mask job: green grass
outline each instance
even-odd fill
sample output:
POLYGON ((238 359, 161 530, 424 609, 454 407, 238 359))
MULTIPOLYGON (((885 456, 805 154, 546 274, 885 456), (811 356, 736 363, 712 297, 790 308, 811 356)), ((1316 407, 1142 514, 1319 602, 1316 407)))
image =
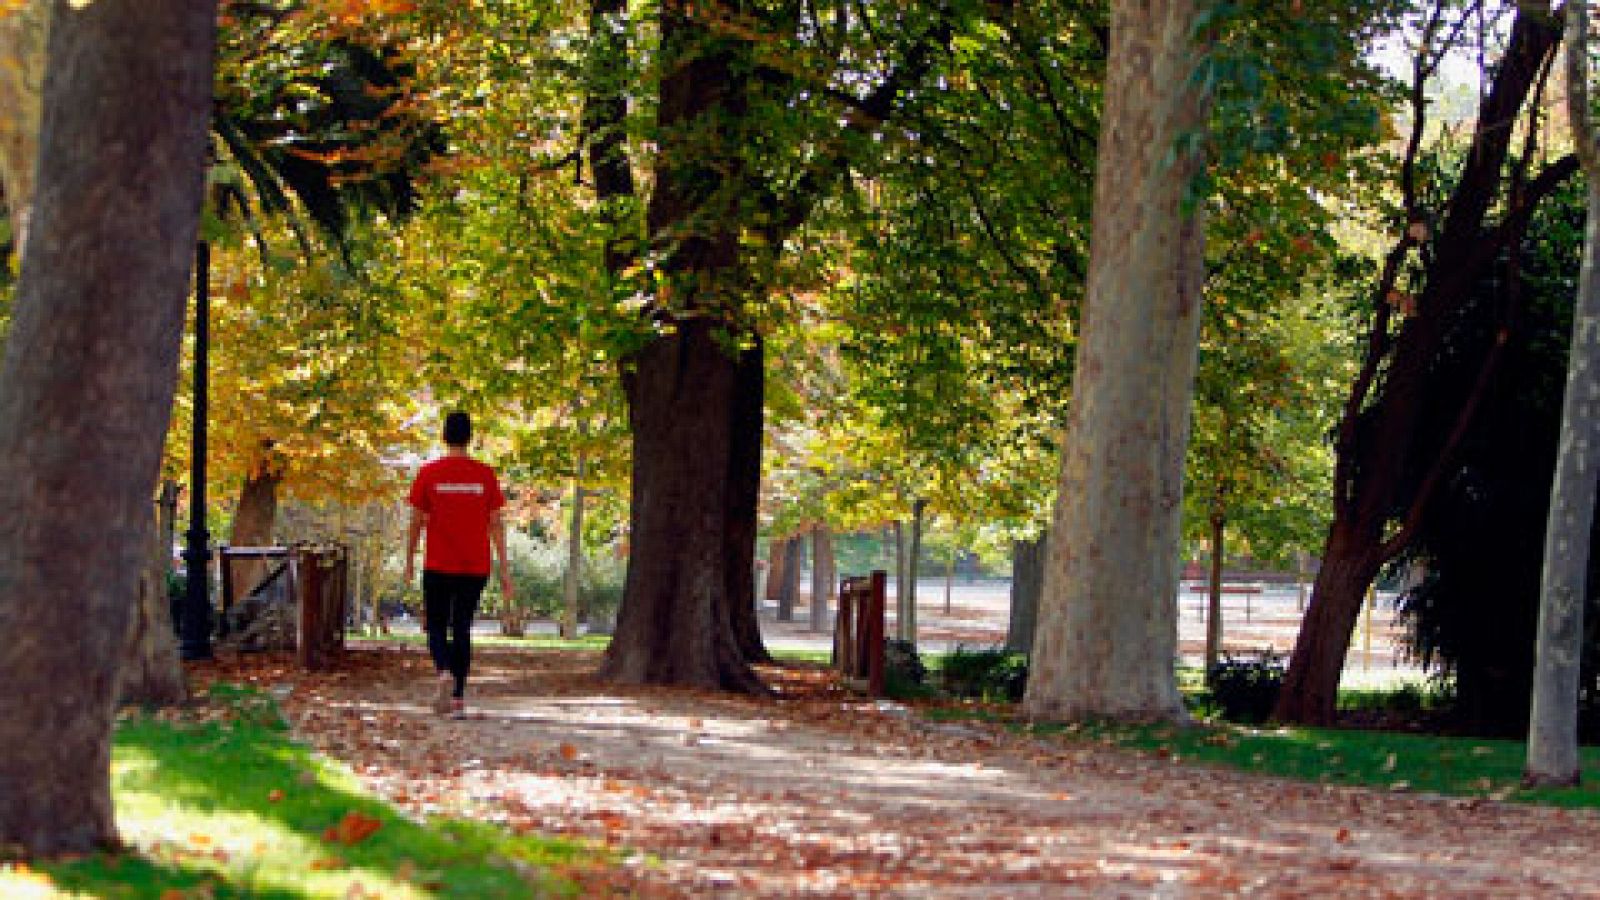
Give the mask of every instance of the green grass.
POLYGON ((552 874, 549 867, 606 863, 605 850, 571 841, 517 835, 489 825, 441 818, 418 823, 363 791, 350 772, 291 741, 269 698, 225 688, 214 691, 208 721, 173 721, 140 715, 121 722, 115 738, 112 777, 118 826, 131 851, 0 868, 0 896, 183 897, 309 898, 313 897, 466 898, 576 896, 577 886, 552 874), (326 831, 354 813, 380 824, 368 837, 350 843, 325 840, 326 831))
POLYGON ((1213 765, 1305 781, 1465 796, 1487 796, 1495 799, 1567 807, 1600 808, 1600 747, 1583 748, 1584 785, 1570 789, 1523 789, 1520 782, 1527 752, 1524 742, 1430 735, 1375 730, 1250 727, 1219 723, 1203 723, 1190 726, 1136 726, 1101 722, 1076 725, 1026 724, 1015 722, 1013 706, 969 705, 925 709, 922 714, 937 721, 976 720, 1005 723, 1025 733, 1125 747, 1179 761, 1213 765))

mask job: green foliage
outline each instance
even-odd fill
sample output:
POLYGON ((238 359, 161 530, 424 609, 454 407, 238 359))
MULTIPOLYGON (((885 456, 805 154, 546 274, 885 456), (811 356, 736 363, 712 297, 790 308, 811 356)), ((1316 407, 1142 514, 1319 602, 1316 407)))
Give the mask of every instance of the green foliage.
POLYGON ((899 699, 922 697, 931 694, 927 682, 927 668, 913 643, 888 638, 885 642, 884 659, 885 692, 888 696, 899 699))
POLYGON ((269 696, 219 685, 192 715, 176 719, 138 716, 123 720, 116 733, 111 772, 119 829, 129 851, 39 862, 27 877, 0 866, 0 894, 35 897, 41 876, 73 896, 139 897, 174 896, 261 897, 378 895, 395 898, 576 895, 576 887, 542 870, 594 857, 598 849, 569 841, 513 835, 492 826, 440 818, 419 822, 362 791, 353 775, 291 740, 269 696), (378 824, 369 837, 352 843, 328 843, 323 834, 351 813, 378 824))
POLYGON ((1210 701, 1216 705, 1224 719, 1235 722, 1253 724, 1265 721, 1271 713, 1281 688, 1285 672, 1285 660, 1280 656, 1267 651, 1253 657, 1237 658, 1225 655, 1207 674, 1210 701))
MULTIPOLYGON (((516 627, 524 627, 529 619, 559 619, 564 601, 567 547, 561 542, 534 539, 514 532, 508 535, 508 552, 511 558, 515 595, 508 604, 496 588, 485 593, 485 611, 499 616, 516 627)), ((623 563, 610 552, 585 557, 580 585, 580 619, 595 623, 610 622, 620 603, 625 572, 623 563)))
POLYGON ((1010 653, 999 647, 970 649, 962 645, 958 645, 941 659, 938 666, 939 682, 944 691, 955 697, 989 702, 1000 701, 1015 703, 1021 701, 1026 687, 1028 672, 1027 655, 1010 653))

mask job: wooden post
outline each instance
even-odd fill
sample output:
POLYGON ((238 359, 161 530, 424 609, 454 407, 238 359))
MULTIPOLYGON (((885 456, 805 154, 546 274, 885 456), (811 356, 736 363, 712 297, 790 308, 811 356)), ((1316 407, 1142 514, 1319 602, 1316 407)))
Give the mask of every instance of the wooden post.
POLYGON ((834 640, 834 667, 845 677, 854 677, 856 656, 855 651, 856 579, 845 579, 840 588, 834 640))
POLYGON ((885 636, 886 576, 884 570, 874 570, 870 577, 870 594, 866 604, 870 609, 867 629, 869 636, 866 661, 869 690, 872 696, 883 696, 885 688, 884 642, 885 636))

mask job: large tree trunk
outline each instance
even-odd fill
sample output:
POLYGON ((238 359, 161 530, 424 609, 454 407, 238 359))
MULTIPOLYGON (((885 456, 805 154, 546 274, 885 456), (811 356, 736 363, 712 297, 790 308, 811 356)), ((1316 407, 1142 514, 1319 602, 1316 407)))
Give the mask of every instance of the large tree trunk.
POLYGON ((1196 10, 1192 0, 1114 1, 1097 171, 1090 266, 1069 423, 1025 709, 1034 718, 1058 720, 1094 716, 1144 720, 1182 720, 1185 716, 1174 674, 1183 474, 1197 354, 1204 234, 1198 203, 1186 202, 1201 159, 1186 137, 1203 131, 1209 103, 1196 70, 1203 54, 1195 38, 1196 10))
POLYGON ((1600 148, 1596 144, 1588 91, 1588 1, 1569 0, 1566 12, 1567 103, 1587 181, 1587 225, 1570 344, 1560 443, 1546 529, 1525 779, 1535 785, 1576 785, 1581 779, 1578 716, 1584 613, 1597 479, 1600 474, 1600 148))
POLYGON ((810 630, 818 632, 830 630, 829 609, 834 592, 835 578, 834 557, 830 531, 826 523, 820 522, 814 525, 812 532, 812 586, 809 613, 810 630))
POLYGON ((0 176, 0 186, 11 221, 13 242, 19 253, 24 245, 33 198, 35 167, 38 159, 39 131, 50 8, 49 0, 28 0, 19 10, 9 13, 0 12, 0 111, 0 176))
MULTIPOLYGON (((1392 308, 1384 290, 1376 302, 1367 361, 1348 398, 1336 441, 1334 516, 1324 548, 1323 558, 1274 717, 1287 723, 1330 724, 1334 719, 1338 685, 1350 637, 1370 583, 1385 562, 1403 550, 1452 451, 1450 438, 1433 435, 1432 459, 1420 459, 1415 422, 1426 398, 1424 384, 1447 330, 1448 319, 1513 230, 1485 228, 1485 220, 1501 192, 1508 149, 1522 109, 1559 34, 1550 23, 1547 3, 1520 6, 1502 63, 1497 68, 1459 181, 1452 193, 1419 296, 1396 338, 1389 337, 1392 308), (1417 471, 1430 472, 1413 498, 1399 498, 1400 486, 1417 471), (1398 530, 1390 527, 1397 506, 1404 502, 1398 530), (1371 397, 1381 371, 1381 392, 1371 397)), ((1505 222, 1526 217, 1533 204, 1558 182, 1554 165, 1515 196, 1505 222)), ((1393 271, 1416 238, 1409 228, 1391 259, 1393 271)), ((1463 433, 1475 406, 1469 398, 1454 432, 1463 433)))
POLYGON ((1012 575, 1008 629, 1005 647, 1008 652, 1028 654, 1032 652, 1035 637, 1040 594, 1042 589, 1044 566, 1048 537, 1047 533, 1031 541, 1013 541, 1012 575))
POLYGON ((736 364, 722 346, 714 325, 702 319, 681 323, 674 333, 656 339, 634 358, 634 371, 627 381, 630 425, 634 440, 631 523, 632 549, 617 627, 601 668, 602 676, 628 683, 672 684, 751 691, 761 687, 740 646, 728 615, 728 480, 732 398, 736 364))
POLYGON ((148 560, 153 498, 172 400, 200 207, 214 40, 215 5, 201 0, 97 0, 62 12, 51 31, 36 199, 0 382, 0 564, 0 680, 0 842, 38 855, 83 852, 117 845, 109 779, 110 745, 117 675, 140 574, 148 560))
POLYGON ((1364 601, 1366 591, 1383 563, 1376 553, 1377 539, 1369 534, 1352 534, 1348 524, 1335 521, 1336 528, 1329 533, 1322 563, 1313 582, 1312 599, 1296 641, 1292 663, 1286 675, 1273 716, 1280 721, 1332 723, 1335 716, 1339 682, 1347 649, 1364 601), (1327 598, 1341 598, 1355 596, 1355 602, 1329 602, 1327 598))
POLYGON ((187 693, 171 616, 167 577, 172 567, 172 538, 178 485, 169 481, 163 484, 150 537, 149 559, 138 583, 138 601, 119 678, 119 703, 156 707, 167 706, 183 702, 187 693))
MULTIPOLYGON (((278 503, 278 491, 282 478, 275 468, 265 459, 253 466, 242 487, 236 507, 229 539, 229 545, 239 547, 271 545, 277 517, 278 503)), ((265 560, 250 559, 233 562, 231 569, 223 573, 223 577, 231 579, 232 587, 231 596, 240 601, 266 577, 267 565, 265 560)))

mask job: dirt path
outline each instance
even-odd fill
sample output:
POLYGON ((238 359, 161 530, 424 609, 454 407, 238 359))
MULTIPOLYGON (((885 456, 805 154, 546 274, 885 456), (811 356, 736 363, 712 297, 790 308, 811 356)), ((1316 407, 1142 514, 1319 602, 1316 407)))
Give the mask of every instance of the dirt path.
POLYGON ((223 674, 276 686, 298 731, 325 751, 348 761, 374 789, 412 811, 463 813, 541 832, 580 835, 635 852, 607 879, 590 874, 590 888, 640 896, 1183 897, 1258 895, 1277 897, 1471 897, 1600 896, 1600 815, 1469 800, 1392 794, 1281 781, 1197 768, 1080 742, 1043 743, 977 727, 927 724, 896 706, 864 703, 836 692, 819 670, 766 670, 780 697, 762 700, 689 692, 616 688, 590 678, 596 656, 568 652, 480 651, 473 687, 479 714, 462 722, 438 718, 424 709, 427 667, 419 648, 358 647, 340 672, 312 677, 256 661, 222 665, 223 674))

